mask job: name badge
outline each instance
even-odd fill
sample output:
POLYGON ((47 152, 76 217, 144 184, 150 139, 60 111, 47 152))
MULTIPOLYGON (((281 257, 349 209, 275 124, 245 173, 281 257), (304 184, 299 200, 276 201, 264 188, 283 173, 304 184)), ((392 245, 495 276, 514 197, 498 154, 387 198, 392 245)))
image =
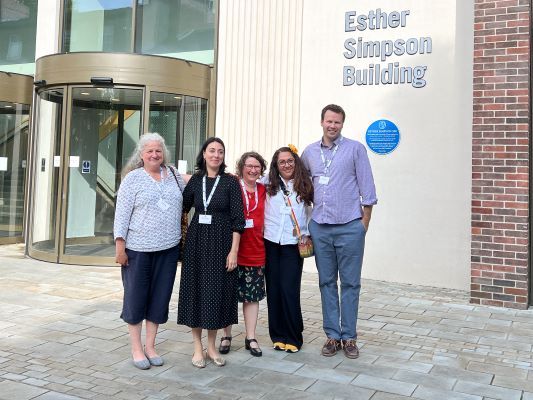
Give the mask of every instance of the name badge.
POLYGON ((289 206, 281 206, 280 208, 280 212, 281 214, 290 215, 291 213, 291 207, 289 206))
POLYGON ((169 207, 169 206, 164 200, 160 198, 158 202, 157 201, 157 205, 161 210, 166 211, 169 207))
POLYGON ((200 214, 199 217, 199 223, 202 224, 211 224, 212 219, 212 215, 200 214))
POLYGON ((319 184, 328 185, 330 177, 324 176, 320 176, 319 179, 319 184))
POLYGON ((252 228, 254 227, 254 223, 253 219, 246 219, 245 224, 245 228, 252 228))

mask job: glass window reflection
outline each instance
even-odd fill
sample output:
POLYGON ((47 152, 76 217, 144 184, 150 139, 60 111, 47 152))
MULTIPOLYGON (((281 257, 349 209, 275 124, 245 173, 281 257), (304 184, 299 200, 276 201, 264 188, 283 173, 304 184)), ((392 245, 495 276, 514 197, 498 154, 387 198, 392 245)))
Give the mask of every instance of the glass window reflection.
POLYGON ((177 94, 155 92, 151 92, 150 97, 149 124, 149 131, 159 133, 164 137, 171 156, 171 163, 178 165, 178 160, 185 160, 187 163, 187 173, 193 173, 196 155, 206 137, 207 131, 207 100, 189 96, 184 96, 177 94))
POLYGON ((137 6, 136 37, 136 53, 161 55, 209 64, 214 62, 214 27, 215 11, 214 0, 160 0, 156 1, 146 0, 138 0, 137 6))
POLYGON ((132 0, 65 0, 63 39, 63 52, 92 51, 117 52, 131 52, 131 42, 132 0))
POLYGON ((37 0, 22 0, 12 1, 0 0, 0 70, 25 74, 33 74, 34 70, 36 33, 37 19, 37 0))

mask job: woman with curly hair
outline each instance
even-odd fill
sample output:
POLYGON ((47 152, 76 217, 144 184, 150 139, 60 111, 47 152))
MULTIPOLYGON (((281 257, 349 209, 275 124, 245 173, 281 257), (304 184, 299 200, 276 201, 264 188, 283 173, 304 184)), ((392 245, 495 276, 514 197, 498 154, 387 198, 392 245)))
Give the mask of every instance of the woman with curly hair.
POLYGON ((300 303, 300 292, 303 261, 299 254, 298 245, 299 241, 304 243, 309 240, 309 232, 307 227, 310 217, 313 195, 313 188, 312 183, 297 153, 297 149, 292 145, 278 149, 274 154, 270 166, 267 188, 267 198, 265 208, 265 221, 264 238, 266 254, 266 279, 269 333, 275 349, 292 353, 299 351, 303 343, 303 322, 300 303))

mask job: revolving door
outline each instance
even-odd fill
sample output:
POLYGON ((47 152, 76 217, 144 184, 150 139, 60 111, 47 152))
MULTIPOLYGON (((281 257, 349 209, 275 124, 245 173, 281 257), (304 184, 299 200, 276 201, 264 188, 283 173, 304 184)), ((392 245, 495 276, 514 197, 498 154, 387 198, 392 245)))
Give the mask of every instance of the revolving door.
MULTIPOLYGON (((114 83, 118 80, 113 77, 113 84, 97 82, 91 84, 71 83, 48 85, 37 90, 33 148, 31 222, 29 231, 28 252, 30 256, 47 261, 71 264, 114 265, 113 221, 117 193, 122 177, 121 173, 143 132, 158 132, 164 137, 171 154, 171 162, 181 166, 183 172, 192 173, 196 153, 207 136, 207 121, 208 91, 201 96, 193 90, 173 85, 172 79, 163 86, 152 82, 114 83)), ((179 66, 180 60, 169 59, 165 61, 179 66)), ((148 56, 120 55, 138 58, 162 58, 148 56)), ((92 75, 101 71, 88 71, 92 75)), ((205 79, 209 77, 206 66, 205 79)))

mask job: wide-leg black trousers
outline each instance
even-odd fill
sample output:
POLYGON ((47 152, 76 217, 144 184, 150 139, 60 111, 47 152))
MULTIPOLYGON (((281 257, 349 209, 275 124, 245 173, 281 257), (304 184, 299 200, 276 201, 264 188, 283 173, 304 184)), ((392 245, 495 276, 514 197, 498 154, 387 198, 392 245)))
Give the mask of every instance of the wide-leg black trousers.
POLYGON ((265 239, 266 261, 265 272, 268 310, 268 318, 269 332, 272 342, 279 342, 293 345, 300 349, 303 343, 302 333, 304 328, 303 323, 300 301, 301 280, 303 267, 303 260, 299 255, 297 245, 281 245, 265 239))

